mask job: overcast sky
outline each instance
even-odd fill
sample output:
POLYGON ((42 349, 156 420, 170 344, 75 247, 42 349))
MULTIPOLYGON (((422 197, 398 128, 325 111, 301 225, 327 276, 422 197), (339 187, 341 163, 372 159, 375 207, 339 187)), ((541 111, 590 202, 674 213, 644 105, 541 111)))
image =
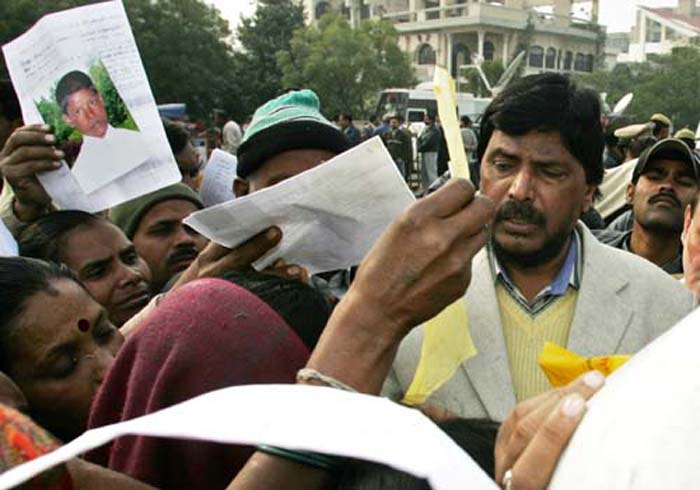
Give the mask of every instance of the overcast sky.
MULTIPOLYGON (((600 0, 600 22, 608 27, 608 32, 615 32, 628 31, 634 22, 635 10, 635 5, 656 6, 673 6, 677 4, 677 0, 600 0)), ((205 0, 209 3, 217 6, 224 16, 231 24, 232 29, 236 28, 241 15, 249 15, 253 13, 254 9, 255 0, 205 0)))

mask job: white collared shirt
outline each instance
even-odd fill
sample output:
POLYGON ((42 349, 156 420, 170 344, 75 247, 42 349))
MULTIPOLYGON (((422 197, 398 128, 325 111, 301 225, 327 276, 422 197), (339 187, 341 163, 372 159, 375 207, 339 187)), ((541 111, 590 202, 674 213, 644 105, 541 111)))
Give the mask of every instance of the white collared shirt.
POLYGON ((72 168, 72 172, 83 190, 87 194, 93 192, 142 164, 152 156, 149 146, 139 131, 116 128, 109 126, 103 138, 84 136, 79 154, 72 168))

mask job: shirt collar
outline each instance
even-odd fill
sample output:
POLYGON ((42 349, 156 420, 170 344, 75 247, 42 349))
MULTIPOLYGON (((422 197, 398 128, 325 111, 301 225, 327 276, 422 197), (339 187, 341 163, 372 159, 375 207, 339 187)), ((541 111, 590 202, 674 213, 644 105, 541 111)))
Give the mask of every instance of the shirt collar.
MULTIPOLYGON (((562 296, 567 292, 569 286, 579 289, 582 267, 581 240, 578 231, 574 229, 572 236, 564 263, 559 271, 551 283, 536 295, 530 305, 534 305, 545 299, 562 296)), ((494 282, 502 281, 508 290, 517 294, 526 305, 527 303, 515 284, 512 283, 506 272, 499 263, 491 249, 488 254, 494 276, 494 282)))

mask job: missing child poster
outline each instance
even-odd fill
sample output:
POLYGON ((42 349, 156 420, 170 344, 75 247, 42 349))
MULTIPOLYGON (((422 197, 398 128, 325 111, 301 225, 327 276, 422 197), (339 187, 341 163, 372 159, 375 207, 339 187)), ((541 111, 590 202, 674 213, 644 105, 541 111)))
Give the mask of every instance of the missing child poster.
POLYGON ((50 125, 57 141, 56 146, 65 153, 64 167, 56 171, 40 175, 39 179, 58 206, 65 209, 80 209, 95 212, 179 181, 180 175, 165 134, 123 5, 117 0, 72 9, 45 16, 25 33, 2 48, 26 124, 41 123, 50 125))

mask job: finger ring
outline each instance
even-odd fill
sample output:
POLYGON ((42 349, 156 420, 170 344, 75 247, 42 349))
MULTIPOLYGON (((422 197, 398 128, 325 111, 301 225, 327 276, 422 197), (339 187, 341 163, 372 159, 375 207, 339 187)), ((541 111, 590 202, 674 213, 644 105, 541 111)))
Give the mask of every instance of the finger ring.
POLYGON ((501 485, 502 485, 503 490, 509 490, 511 489, 512 477, 512 470, 510 469, 505 472, 505 473, 503 477, 501 485))

